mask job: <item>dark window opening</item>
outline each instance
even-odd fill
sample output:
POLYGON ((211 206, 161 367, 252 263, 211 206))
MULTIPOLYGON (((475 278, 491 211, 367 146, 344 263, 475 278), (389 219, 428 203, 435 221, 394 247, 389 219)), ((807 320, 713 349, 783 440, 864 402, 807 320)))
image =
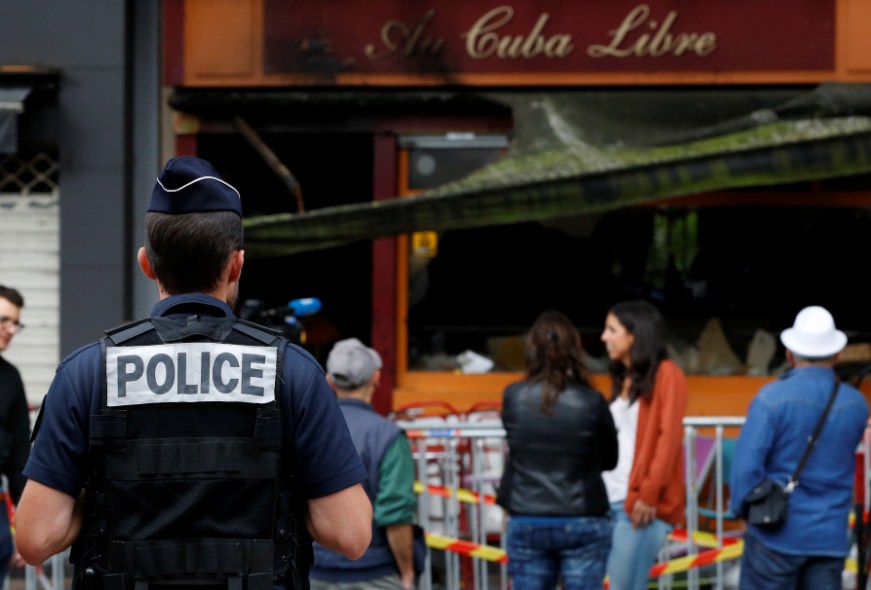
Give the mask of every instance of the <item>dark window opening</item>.
MULTIPOLYGON (((306 332, 305 346, 322 364, 333 343, 339 339, 354 336, 368 342, 371 329, 371 242, 366 241, 341 247, 283 257, 267 258, 246 257, 240 288, 240 302, 251 299, 263 300, 268 307, 279 307, 296 298, 315 297, 321 299, 322 311, 302 319, 306 332)), ((372 136, 368 134, 275 134, 261 137, 298 181, 307 211, 330 206, 372 201, 372 136)), ((285 212, 296 212, 296 199, 280 179, 240 135, 203 134, 198 137, 198 155, 213 162, 220 173, 240 191, 245 217, 285 212)))
POLYGON ((628 209, 545 224, 536 223, 443 233, 437 256, 410 277, 409 319, 410 369, 432 370, 457 368, 456 357, 468 349, 494 360, 493 370, 522 370, 521 336, 542 309, 557 308, 568 314, 582 331, 592 369, 603 369, 607 364, 599 338, 608 307, 624 299, 645 298, 658 305, 668 320, 671 350, 692 374, 760 374, 747 364, 749 348, 762 330, 776 349, 764 369, 768 375, 782 367, 784 359, 778 333, 791 324, 797 311, 808 305, 823 305, 832 312, 839 327, 848 333, 851 343, 871 341, 871 315, 866 311, 861 278, 864 253, 871 251, 871 213, 868 209, 845 207, 649 207, 628 209))

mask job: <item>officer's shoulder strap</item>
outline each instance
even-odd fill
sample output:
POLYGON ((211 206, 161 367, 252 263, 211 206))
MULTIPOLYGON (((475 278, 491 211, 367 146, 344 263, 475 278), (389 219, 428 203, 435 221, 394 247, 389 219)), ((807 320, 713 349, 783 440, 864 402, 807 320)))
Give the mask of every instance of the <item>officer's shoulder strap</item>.
MULTIPOLYGON (((145 318, 105 330, 104 335, 99 341, 101 352, 102 362, 102 366, 105 367, 108 346, 118 346, 151 330, 156 330, 149 318, 145 318)), ((107 382, 104 377, 101 381, 101 406, 105 408, 107 399, 107 382)))
POLYGON ((128 323, 106 330, 102 342, 106 344, 111 343, 111 345, 120 345, 147 332, 155 329, 155 327, 149 318, 143 319, 128 323))
MULTIPOLYGON (((281 332, 243 319, 237 318, 233 325, 233 329, 266 345, 273 346, 277 348, 278 373, 281 374, 284 352, 289 341, 281 332)), ((276 380, 276 394, 280 383, 276 380)))
POLYGON ((270 345, 277 345, 279 340, 286 340, 279 331, 242 319, 237 319, 233 326, 233 329, 265 344, 270 345))
MULTIPOLYGON (((150 318, 145 318, 137 321, 127 323, 105 331, 104 342, 110 345, 120 345, 141 335, 156 329, 150 318)), ((286 340, 279 331, 242 319, 236 319, 233 325, 233 329, 267 345, 277 345, 279 341, 286 340)))

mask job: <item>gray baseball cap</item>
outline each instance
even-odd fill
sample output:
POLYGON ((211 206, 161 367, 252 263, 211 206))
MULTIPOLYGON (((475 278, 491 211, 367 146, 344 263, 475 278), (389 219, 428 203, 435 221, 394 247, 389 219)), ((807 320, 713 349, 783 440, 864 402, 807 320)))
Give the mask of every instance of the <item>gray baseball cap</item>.
POLYGON ((348 338, 335 343, 328 356, 326 363, 327 372, 337 387, 345 389, 355 389, 370 380, 376 371, 382 367, 381 357, 375 350, 366 346, 358 338, 348 338))

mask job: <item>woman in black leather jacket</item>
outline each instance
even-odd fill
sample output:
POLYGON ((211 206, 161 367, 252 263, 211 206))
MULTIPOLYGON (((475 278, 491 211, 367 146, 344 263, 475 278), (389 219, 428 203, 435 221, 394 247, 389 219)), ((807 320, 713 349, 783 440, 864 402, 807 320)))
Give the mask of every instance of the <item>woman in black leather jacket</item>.
POLYGON ((615 468, 618 453, 615 425, 603 395, 590 387, 583 361, 580 335, 567 316, 551 309, 541 314, 526 336, 528 368, 525 380, 508 385, 503 394, 502 420, 506 431, 509 450, 498 494, 498 502, 509 514, 507 533, 508 572, 515 590, 553 590, 562 576, 565 590, 602 589, 611 541, 608 498, 601 476, 601 471, 615 468))

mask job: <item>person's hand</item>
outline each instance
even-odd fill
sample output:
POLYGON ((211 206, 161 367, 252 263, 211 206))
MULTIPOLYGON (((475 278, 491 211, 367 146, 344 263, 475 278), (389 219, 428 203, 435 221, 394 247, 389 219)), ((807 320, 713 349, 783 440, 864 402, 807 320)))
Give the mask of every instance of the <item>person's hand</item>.
POLYGON ((651 523, 656 516, 656 507, 645 503, 639 499, 634 504, 630 518, 634 529, 635 528, 644 527, 651 523))
POLYGON ((21 557, 20 553, 16 550, 13 555, 11 561, 12 565, 17 568, 23 568, 27 565, 23 558, 21 557))
POLYGON ((19 568, 24 568, 27 564, 22 557, 18 551, 14 546, 14 539, 13 541, 13 553, 10 558, 9 563, 12 567, 19 568))
POLYGON ((411 590, 414 586, 414 572, 412 572, 401 576, 401 583, 402 587, 411 590))

